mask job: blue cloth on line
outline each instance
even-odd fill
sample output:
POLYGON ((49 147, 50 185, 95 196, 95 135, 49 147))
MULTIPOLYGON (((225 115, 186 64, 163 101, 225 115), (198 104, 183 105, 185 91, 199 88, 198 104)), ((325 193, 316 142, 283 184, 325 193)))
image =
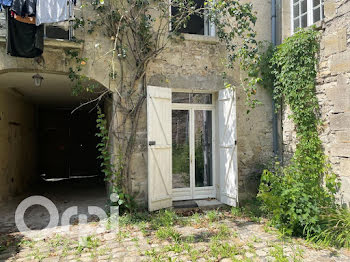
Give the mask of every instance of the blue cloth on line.
POLYGON ((13 0, 0 0, 0 12, 2 10, 2 6, 10 7, 12 4, 13 0))

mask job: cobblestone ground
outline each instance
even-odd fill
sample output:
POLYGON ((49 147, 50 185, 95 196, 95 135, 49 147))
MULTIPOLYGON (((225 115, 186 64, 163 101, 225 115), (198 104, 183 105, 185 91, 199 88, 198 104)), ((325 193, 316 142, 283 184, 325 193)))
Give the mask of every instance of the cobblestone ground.
POLYGON ((90 223, 80 226, 71 226, 67 228, 54 228, 25 234, 13 233, 0 236, 0 261, 112 261, 233 261, 315 261, 319 262, 342 261, 350 261, 350 253, 346 250, 325 249, 309 244, 299 239, 286 239, 277 232, 267 226, 265 222, 244 217, 234 210, 228 211, 210 211, 195 213, 188 211, 179 215, 171 211, 164 211, 150 215, 145 213, 141 214, 124 216, 120 218, 119 229, 109 229, 99 233, 97 223, 90 223))

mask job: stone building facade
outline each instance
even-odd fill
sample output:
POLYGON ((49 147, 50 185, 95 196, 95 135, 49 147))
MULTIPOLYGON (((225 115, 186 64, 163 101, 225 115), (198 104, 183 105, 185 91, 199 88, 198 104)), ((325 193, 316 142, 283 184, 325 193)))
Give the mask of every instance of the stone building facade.
MULTIPOLYGON (((0 103, 0 157, 0 201, 19 194, 26 190, 30 184, 35 182, 39 177, 36 152, 38 150, 37 133, 36 115, 38 108, 49 104, 59 107, 73 107, 86 100, 70 96, 69 91, 72 85, 68 79, 69 69, 75 65, 67 51, 75 50, 88 59, 83 71, 90 81, 104 88, 113 89, 114 85, 109 76, 109 58, 103 54, 112 49, 113 42, 99 30, 89 33, 83 28, 76 29, 74 35, 83 42, 76 42, 46 38, 43 59, 16 58, 6 54, 6 29, 3 13, 0 14, 0 88, 1 99, 7 103, 0 103), (35 89, 31 78, 34 73, 39 73, 44 77, 42 89, 35 89), (15 123, 16 129, 20 136, 10 132, 11 123, 15 123), (30 113, 30 118, 24 115, 30 113), (17 168, 23 164, 24 168, 17 168)), ((192 93, 209 93, 218 98, 218 91, 223 89, 224 85, 221 75, 223 68, 222 61, 225 56, 224 48, 215 37, 191 34, 184 34, 184 40, 171 43, 151 64, 147 73, 147 85, 171 89, 173 93, 177 91, 192 93)), ((270 161, 273 155, 272 148, 272 113, 271 98, 267 90, 258 90, 257 97, 263 103, 247 115, 244 92, 237 87, 236 96, 236 118, 238 181, 238 199, 241 201, 255 194, 257 186, 257 177, 264 165, 270 161)), ((147 137, 147 103, 144 103, 139 126, 137 132, 137 146, 132 158, 131 181, 131 188, 136 200, 142 205, 147 205, 149 176, 148 167, 149 159, 147 137)), ((259 40, 271 40, 271 10, 270 1, 253 0, 254 7, 257 12, 258 21, 256 27, 259 40)), ((80 8, 80 0, 75 10, 75 17, 86 18, 91 17, 93 9, 88 0, 84 8, 80 8)), ((234 84, 240 83, 240 72, 236 70, 228 75, 234 84)), ((111 118, 113 98, 108 98, 105 103, 106 113, 111 118)), ((111 144, 115 150, 118 146, 118 140, 111 144)), ((213 186, 219 187, 216 179, 213 186)))
MULTIPOLYGON (((324 16, 322 21, 316 22, 316 27, 322 32, 320 59, 316 86, 317 94, 321 111, 321 117, 323 124, 320 129, 320 135, 323 142, 325 152, 328 157, 334 171, 339 177, 342 183, 341 196, 342 202, 349 207, 350 199, 350 126, 350 44, 350 2, 345 0, 324 0, 324 16)), ((290 157, 295 147, 295 134, 292 121, 288 117, 288 108, 283 112, 282 122, 283 152, 286 160, 290 157)), ((282 40, 291 35, 293 30, 292 19, 293 14, 291 0, 283 0, 281 3, 281 10, 280 29, 282 40)))
MULTIPOLYGON (((76 38, 84 41, 78 42, 45 38, 45 48, 42 59, 15 58, 6 54, 6 24, 4 18, 4 13, 0 13, 0 202, 22 193, 40 177, 37 162, 39 149, 37 116, 39 107, 49 106, 73 108, 92 97, 72 97, 70 91, 72 84, 68 78, 70 67, 76 66, 67 51, 76 51, 88 59, 83 71, 90 81, 104 88, 113 90, 115 83, 109 78, 110 60, 105 54, 112 49, 113 42, 98 30, 88 34, 87 28, 79 28, 74 31, 76 38), (40 73, 44 78, 42 89, 34 87, 31 78, 34 73, 40 73)), ((320 21, 315 23, 322 35, 319 71, 317 79, 317 95, 319 99, 323 123, 320 131, 325 151, 332 165, 333 170, 339 175, 342 183, 342 202, 349 205, 350 199, 350 146, 349 142, 350 104, 350 43, 350 34, 348 30, 350 23, 350 3, 346 0, 324 0, 324 12, 320 14, 320 21)), ((146 75, 147 85, 166 88, 172 92, 195 93, 208 93, 217 98, 224 85, 221 74, 224 69, 222 63, 226 53, 216 37, 183 33, 184 40, 172 42, 151 64, 146 75)), ((235 112, 237 141, 238 196, 239 202, 255 194, 259 175, 266 164, 270 163, 273 157, 272 112, 272 103, 270 93, 260 88, 256 97, 263 103, 248 114, 243 90, 237 87, 235 112)), ((131 171, 131 189, 139 205, 147 205, 149 194, 149 168, 148 132, 147 103, 144 102, 137 133, 137 146, 132 158, 131 171)), ((291 8, 299 1, 289 0, 277 0, 277 34, 280 42, 293 33, 294 14, 291 8)), ((252 0, 258 18, 256 26, 259 40, 271 41, 271 1, 252 0)), ((286 161, 291 156, 295 147, 295 134, 293 124, 289 118, 288 107, 281 116, 280 140, 282 147, 281 151, 286 161)), ((83 9, 79 0, 75 12, 75 17, 86 18, 93 16, 93 9, 89 2, 83 9)), ((112 110, 113 96, 105 100, 105 111, 109 118, 113 116, 112 110)), ((228 77, 239 87, 241 72, 234 70, 228 77)), ((118 140, 112 141, 112 153, 118 150, 118 140)), ((301 15, 299 22, 309 26, 313 21, 303 22, 301 15)), ((213 187, 218 188, 220 183, 216 180, 213 187)), ((318 1, 303 0, 310 4, 318 1)))

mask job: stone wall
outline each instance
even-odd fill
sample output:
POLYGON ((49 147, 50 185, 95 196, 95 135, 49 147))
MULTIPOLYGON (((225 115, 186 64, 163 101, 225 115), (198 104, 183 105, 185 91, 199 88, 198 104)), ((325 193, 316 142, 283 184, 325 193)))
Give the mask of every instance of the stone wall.
MULTIPOLYGON (((325 152, 329 158, 333 169, 339 176, 342 183, 342 199, 343 203, 349 206, 350 202, 350 30, 350 2, 345 0, 325 0, 325 20, 317 25, 322 34, 319 70, 317 78, 317 95, 320 106, 323 124, 320 131, 320 136, 323 142, 325 152)), ((283 120, 283 140, 285 157, 288 159, 291 155, 295 146, 295 134, 293 124, 287 117, 289 113, 287 108, 284 113, 283 120)), ((284 15, 282 28, 283 32, 282 34, 285 38, 290 35, 290 0, 283 0, 284 8, 284 15)))
POLYGON ((1 13, 0 11, 0 35, 6 35, 6 25, 5 14, 4 9, 1 13))
MULTIPOLYGON (((148 83, 152 85, 167 87, 177 89, 218 91, 223 88, 223 84, 221 74, 224 68, 222 62, 225 57, 225 52, 223 47, 216 38, 184 34, 185 41, 177 43, 172 43, 167 50, 158 57, 152 64, 148 73, 148 83)), ((237 134, 238 158, 239 180, 239 197, 240 201, 251 197, 256 194, 259 177, 264 166, 272 161, 273 154, 272 143, 272 103, 270 93, 266 90, 260 89, 257 94, 257 98, 263 103, 247 114, 248 107, 245 104, 245 94, 240 85, 240 73, 237 66, 234 71, 230 73, 230 78, 237 88, 237 134)), ((271 40, 271 10, 270 1, 265 1, 253 0, 252 2, 258 18, 256 25, 256 29, 258 33, 257 38, 260 40, 271 40)), ((146 172, 138 173, 139 181, 144 181, 147 176, 146 172)), ((146 151, 142 154, 146 155, 146 151)))
POLYGON ((37 178, 36 167, 36 137, 35 114, 35 110, 34 106, 26 102, 18 95, 17 96, 0 90, 0 202, 8 199, 23 192, 30 187, 37 178), (27 150, 22 150, 23 148, 27 148, 27 150))
MULTIPOLYGON (((208 90, 208 92, 215 92, 224 88, 221 74, 224 68, 222 63, 226 52, 216 38, 210 37, 184 34, 185 40, 172 42, 164 52, 151 64, 147 73, 147 84, 177 89, 181 88, 190 92, 194 90, 208 90)), ((257 184, 257 179, 256 175, 261 173, 262 166, 271 160, 272 154, 272 117, 271 98, 268 92, 262 89, 258 91, 257 96, 262 103, 248 115, 245 103, 245 95, 240 85, 240 73, 237 69, 230 73, 229 77, 237 87, 237 114, 239 185, 239 198, 242 200, 249 197, 256 192, 257 184)), ((109 88, 113 88, 114 83, 109 80, 110 68, 110 57, 105 55, 112 47, 113 41, 103 35, 102 31, 97 28, 93 33, 88 33, 86 28, 81 28, 75 31, 76 39, 83 39, 84 43, 74 43, 65 41, 45 40, 45 50, 43 55, 45 63, 41 63, 34 59, 13 58, 6 54, 4 38, 0 39, 0 73, 12 71, 29 71, 67 74, 70 67, 74 65, 65 51, 71 49, 81 51, 82 56, 89 58, 87 64, 84 68, 84 74, 109 88)), ((146 103, 144 103, 137 134, 136 149, 132 159, 131 186, 137 201, 142 204, 147 204, 147 134, 146 103)), ((270 15, 270 1, 253 0, 254 7, 257 12, 258 20, 256 27, 259 40, 270 40, 271 36, 270 15)), ((76 9, 76 15, 87 18, 92 17, 93 11, 88 8, 76 9)), ((114 141, 112 152, 117 153, 118 141, 114 141)), ((108 113, 113 115, 113 111, 109 108, 108 113)))

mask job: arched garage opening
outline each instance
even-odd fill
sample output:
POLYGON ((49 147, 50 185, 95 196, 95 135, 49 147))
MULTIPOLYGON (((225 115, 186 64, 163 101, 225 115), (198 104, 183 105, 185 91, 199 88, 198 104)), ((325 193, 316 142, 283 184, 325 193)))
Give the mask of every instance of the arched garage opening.
MULTIPOLYGON (((61 213, 69 207, 77 205, 80 213, 87 213, 87 206, 97 206, 104 207, 106 199, 105 184, 100 168, 96 146, 99 140, 96 136, 96 121, 97 113, 96 102, 88 104, 77 109, 80 105, 99 97, 106 89, 91 79, 86 85, 95 85, 94 92, 85 92, 78 96, 72 96, 72 83, 66 75, 61 74, 39 73, 44 78, 40 86, 35 85, 33 77, 37 72, 8 72, 0 74, 0 203, 6 203, 5 214, 0 220, 3 231, 14 226, 14 211, 20 201, 31 195, 42 195, 53 201, 61 213)), ((48 212, 43 208, 37 207, 32 210, 28 210, 26 217, 28 226, 37 229, 47 226, 48 221, 48 212)), ((98 104, 103 108, 106 101, 102 101, 98 104)))

